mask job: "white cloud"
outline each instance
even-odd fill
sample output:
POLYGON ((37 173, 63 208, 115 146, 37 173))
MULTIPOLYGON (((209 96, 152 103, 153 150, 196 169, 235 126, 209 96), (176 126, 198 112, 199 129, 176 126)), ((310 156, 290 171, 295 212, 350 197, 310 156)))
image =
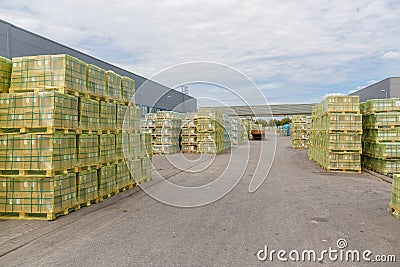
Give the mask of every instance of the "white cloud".
POLYGON ((387 59, 400 59, 400 51, 388 51, 390 52, 386 52, 382 57, 382 58, 387 59))
POLYGON ((286 94, 281 100, 296 94, 298 101, 308 101, 310 93, 306 92, 302 96, 298 93, 304 88, 325 88, 317 94, 322 95, 328 90, 347 92, 348 88, 342 85, 348 82, 362 82, 373 78, 385 78, 392 69, 386 64, 377 64, 380 60, 389 59, 398 60, 400 53, 398 49, 400 42, 400 7, 399 3, 387 0, 366 2, 360 0, 352 1, 342 0, 321 2, 312 0, 299 1, 295 0, 281 1, 276 0, 236 1, 182 1, 174 0, 157 2, 150 5, 148 1, 120 1, 116 3, 107 0, 83 1, 21 0, 0 6, 0 17, 17 25, 78 49, 147 77, 167 67, 189 61, 213 61, 233 66, 261 84, 261 89, 282 89, 286 94), (368 70, 367 66, 373 66, 374 70, 368 70), (284 89, 278 86, 285 83, 284 89))

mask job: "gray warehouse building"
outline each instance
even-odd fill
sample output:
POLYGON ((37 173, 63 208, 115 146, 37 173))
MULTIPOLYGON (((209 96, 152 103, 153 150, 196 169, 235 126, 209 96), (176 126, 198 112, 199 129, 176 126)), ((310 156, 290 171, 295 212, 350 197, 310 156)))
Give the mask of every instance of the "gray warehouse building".
POLYGON ((390 77, 367 87, 355 92, 349 95, 356 95, 360 96, 360 102, 363 102, 370 99, 375 99, 396 98, 400 98, 400 77, 390 77))
POLYGON ((8 58, 26 56, 53 54, 68 54, 77 58, 89 64, 96 65, 106 70, 111 70, 120 75, 127 76, 135 80, 136 88, 139 88, 142 84, 146 83, 146 92, 140 93, 135 96, 136 105, 141 108, 141 115, 143 116, 147 113, 162 110, 173 110, 181 112, 194 112, 197 108, 197 100, 189 95, 167 87, 121 68, 56 42, 11 24, 0 19, 0 56, 8 58))

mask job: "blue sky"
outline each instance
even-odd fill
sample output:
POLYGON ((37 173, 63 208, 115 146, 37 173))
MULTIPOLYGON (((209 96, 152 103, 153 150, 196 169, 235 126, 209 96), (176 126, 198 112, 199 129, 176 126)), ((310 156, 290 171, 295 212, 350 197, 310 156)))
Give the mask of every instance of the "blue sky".
MULTIPOLYGON (((215 62, 233 67, 253 80, 270 103, 307 103, 320 101, 326 94, 337 93, 345 94, 391 76, 400 76, 400 2, 384 0, 376 1, 348 1, 342 0, 330 1, 298 0, 276 1, 267 0, 253 1, 162 1, 151 3, 147 1, 102 1, 80 1, 23 0, 4 3, 0 6, 0 18, 44 36, 149 78, 166 68, 187 62, 202 61, 215 62)), ((230 105, 240 104, 236 97, 217 87, 194 85, 189 87, 189 93, 198 97, 210 95, 230 105)), ((239 85, 234 89, 250 103, 258 104, 261 98, 248 88, 239 85)))

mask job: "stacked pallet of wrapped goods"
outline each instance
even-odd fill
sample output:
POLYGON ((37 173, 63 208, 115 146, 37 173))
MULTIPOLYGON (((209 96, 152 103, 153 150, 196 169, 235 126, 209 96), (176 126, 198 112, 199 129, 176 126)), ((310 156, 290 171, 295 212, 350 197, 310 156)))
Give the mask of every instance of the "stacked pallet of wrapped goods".
POLYGON ((0 93, 8 93, 9 87, 10 87, 11 75, 12 64, 10 60, 6 58, 0 57, 0 93))
POLYGON ((362 123, 362 115, 360 113, 358 96, 328 96, 325 100, 313 107, 313 112, 311 125, 309 157, 315 161, 328 171, 338 171, 361 172, 361 162, 360 155, 362 150, 361 145, 362 123))
POLYGON ((244 134, 244 130, 242 126, 241 125, 241 121, 239 117, 230 117, 231 131, 231 137, 232 143, 233 145, 237 145, 242 142, 243 137, 241 136, 244 134))
POLYGON ((0 94, 0 138, 1 142, 0 157, 0 218, 38 218, 51 220, 70 211, 96 202, 131 187, 133 183, 123 155, 130 151, 123 148, 121 140, 133 131, 140 131, 139 111, 135 108, 125 104, 121 98, 122 93, 121 82, 113 85, 114 94, 109 94, 111 81, 106 82, 106 72, 100 68, 85 63, 68 55, 47 55, 12 58, 11 86, 8 94, 0 94), (127 127, 124 131, 123 124, 127 127))
POLYGON ((227 149, 231 147, 232 145, 232 138, 231 140, 232 134, 232 126, 228 115, 224 114, 223 113, 223 118, 224 142, 224 149, 227 149))
POLYGON ((370 169, 386 175, 391 174, 400 174, 400 99, 396 99, 379 99, 369 100, 360 104, 360 108, 363 114, 363 158, 362 160, 363 166, 370 169))
POLYGON ((179 140, 181 128, 182 123, 183 115, 179 113, 171 111, 159 111, 156 118, 155 125, 155 129, 153 137, 153 154, 174 154, 180 152, 180 144, 179 140))
POLYGON ((198 117, 197 122, 197 139, 199 152, 203 154, 215 154, 219 153, 223 151, 225 146, 224 139, 223 116, 222 112, 216 109, 210 108, 199 108, 197 114, 198 117))
POLYGON ((400 174, 393 174, 392 187, 392 194, 389 208, 389 212, 393 214, 397 219, 400 219, 400 174))
POLYGON ((197 114, 195 113, 187 113, 182 121, 181 138, 181 152, 186 153, 198 153, 197 136, 197 114))
POLYGON ((307 149, 309 146, 309 121, 306 115, 294 115, 292 118, 291 132, 292 140, 292 148, 298 148, 303 149, 301 148, 307 149))
POLYGON ((241 119, 240 139, 239 140, 240 143, 245 141, 250 139, 250 120, 246 119, 241 119))

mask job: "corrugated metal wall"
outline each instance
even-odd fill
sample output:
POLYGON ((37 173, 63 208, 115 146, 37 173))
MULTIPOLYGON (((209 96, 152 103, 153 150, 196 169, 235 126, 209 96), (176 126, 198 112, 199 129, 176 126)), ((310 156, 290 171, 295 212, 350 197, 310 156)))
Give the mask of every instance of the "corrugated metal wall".
POLYGON ((400 78, 396 77, 391 77, 374 84, 351 94, 349 95, 356 95, 360 96, 360 102, 363 102, 370 99, 376 99, 395 98, 400 98, 400 78))
POLYGON ((134 79, 136 84, 136 88, 139 88, 144 82, 148 81, 146 84, 146 91, 135 97, 136 103, 142 107, 142 114, 146 113, 154 106, 155 108, 180 111, 181 112, 191 112, 196 110, 197 106, 197 100, 192 97, 171 89, 155 82, 150 81, 145 78, 81 52, 28 31, 13 25, 7 22, 0 20, 0 56, 10 58, 14 57, 47 54, 68 54, 82 60, 87 63, 96 65, 106 70, 112 70, 118 74, 130 77, 134 79), (182 104, 183 99, 187 102, 182 104))

